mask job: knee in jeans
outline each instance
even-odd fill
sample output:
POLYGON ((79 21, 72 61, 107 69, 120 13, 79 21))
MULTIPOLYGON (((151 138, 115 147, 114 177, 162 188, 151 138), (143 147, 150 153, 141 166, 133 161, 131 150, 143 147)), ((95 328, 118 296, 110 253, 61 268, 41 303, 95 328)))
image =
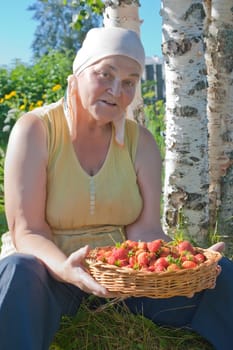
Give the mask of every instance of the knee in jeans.
POLYGON ((37 258, 32 255, 20 254, 21 253, 16 253, 4 258, 0 263, 0 266, 2 263, 6 270, 7 268, 14 272, 14 274, 21 275, 23 274, 28 275, 35 275, 35 274, 40 277, 40 279, 44 280, 47 274, 46 268, 45 267, 37 258))

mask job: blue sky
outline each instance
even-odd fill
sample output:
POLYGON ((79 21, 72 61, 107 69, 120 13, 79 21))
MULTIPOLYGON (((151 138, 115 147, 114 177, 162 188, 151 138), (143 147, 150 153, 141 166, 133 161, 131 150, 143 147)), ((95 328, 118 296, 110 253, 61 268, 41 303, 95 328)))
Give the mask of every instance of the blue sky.
MULTIPOLYGON (((32 55, 31 46, 35 30, 37 25, 36 21, 32 19, 33 12, 27 10, 28 6, 36 2, 33 0, 14 0, 12 1, 0 0, 1 9, 0 14, 0 65, 10 65, 16 58, 21 59, 24 63, 29 63, 32 55)), ((139 10, 140 19, 144 21, 141 26, 141 38, 144 45, 147 57, 155 55, 161 56, 161 39, 162 35, 161 32, 162 20, 159 14, 161 0, 140 0, 141 6, 139 10)))

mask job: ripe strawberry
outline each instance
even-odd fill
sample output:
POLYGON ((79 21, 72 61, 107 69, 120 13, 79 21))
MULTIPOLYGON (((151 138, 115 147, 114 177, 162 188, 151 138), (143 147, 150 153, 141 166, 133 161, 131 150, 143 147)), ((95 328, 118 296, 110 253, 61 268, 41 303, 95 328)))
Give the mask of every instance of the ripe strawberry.
POLYGON ((129 250, 136 250, 138 245, 138 242, 130 240, 128 240, 124 241, 121 245, 121 247, 122 247, 129 250))
POLYGON ((139 266, 143 267, 142 266, 146 267, 144 266, 148 266, 149 262, 149 256, 148 252, 144 252, 146 251, 142 252, 137 256, 137 264, 138 262, 139 266))
POLYGON ((151 252, 148 252, 149 259, 150 265, 153 265, 157 259, 156 254, 151 252))
POLYGON ((119 259, 115 261, 115 265, 121 267, 128 266, 128 260, 126 259, 119 259))
POLYGON ((171 254, 169 253, 171 252, 169 247, 163 246, 162 246, 160 250, 160 252, 159 256, 162 257, 166 257, 171 254))
POLYGON ((172 272, 172 271, 176 271, 180 270, 180 269, 179 265, 175 263, 172 263, 167 267, 167 271, 172 272))
POLYGON ((154 270, 153 271, 158 273, 166 271, 166 268, 161 264, 156 264, 158 265, 154 265, 154 270))
POLYGON ((183 251, 180 256, 180 260, 183 262, 184 261, 195 261, 194 255, 187 251, 183 251))
POLYGON ((134 268, 137 263, 137 261, 136 256, 130 256, 129 259, 129 267, 134 268))
MULTIPOLYGON (((134 255, 137 257, 139 254, 146 252, 144 249, 140 248, 136 250, 134 255)), ((147 251, 147 253, 148 253, 148 252, 147 251)))
POLYGON ((110 249, 100 249, 97 254, 96 259, 99 261, 106 262, 107 259, 112 253, 110 249))
POLYGON ((198 264, 203 263, 206 259, 205 255, 201 253, 198 253, 194 255, 194 261, 198 263, 198 264))
POLYGON ((153 265, 149 265, 147 269, 149 272, 154 272, 155 270, 155 266, 153 265))
POLYGON ((178 252, 173 252, 173 250, 170 254, 173 259, 178 259, 180 256, 178 252))
POLYGON ((147 243, 142 241, 139 241, 138 244, 138 249, 141 249, 145 251, 146 249, 147 251, 147 243))
POLYGON ((155 240, 150 242, 147 242, 147 249, 151 252, 155 253, 158 252, 162 245, 162 240, 160 239, 155 240))
POLYGON ((122 247, 113 247, 112 252, 112 254, 116 260, 119 260, 126 259, 128 255, 128 250, 122 247))
POLYGON ((169 263, 166 257, 160 257, 154 262, 154 266, 160 265, 162 266, 166 269, 168 267, 169 263))
POLYGON ((198 266, 197 263, 193 262, 195 261, 189 261, 187 260, 182 263, 182 268, 189 269, 194 268, 198 266))
POLYGON ((195 250, 193 246, 189 241, 185 240, 180 242, 179 242, 177 246, 179 254, 180 253, 184 251, 187 251, 193 254, 195 254, 195 250))
POLYGON ((109 255, 111 256, 106 257, 106 262, 111 265, 115 265, 115 264, 118 259, 116 259, 113 255, 109 255))

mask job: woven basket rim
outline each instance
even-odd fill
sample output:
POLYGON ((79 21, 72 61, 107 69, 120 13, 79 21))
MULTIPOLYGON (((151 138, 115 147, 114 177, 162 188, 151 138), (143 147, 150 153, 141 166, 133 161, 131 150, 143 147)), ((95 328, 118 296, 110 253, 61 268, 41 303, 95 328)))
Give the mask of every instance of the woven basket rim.
POLYGON ((206 256, 207 260, 196 267, 188 269, 183 269, 172 271, 159 272, 142 270, 134 270, 133 268, 125 267, 120 267, 101 262, 94 259, 95 255, 99 249, 108 248, 106 247, 99 247, 91 251, 89 256, 86 260, 91 275, 97 282, 103 285, 112 293, 113 297, 118 297, 120 296, 126 298, 131 296, 136 297, 167 298, 175 296, 191 296, 195 293, 208 288, 214 288, 218 272, 217 265, 222 256, 219 252, 195 247, 196 251, 201 252, 206 256))
MULTIPOLYGON (((167 275, 165 276, 172 275, 170 276, 186 273, 190 270, 192 271, 196 271, 202 269, 205 265, 206 267, 208 266, 218 262, 221 259, 222 255, 217 251, 213 251, 209 249, 205 249, 197 247, 194 248, 199 252, 203 253, 207 258, 207 260, 195 267, 191 269, 182 269, 174 271, 166 271, 158 272, 142 270, 135 270, 135 269, 123 266, 124 267, 120 267, 99 261, 96 261, 94 257, 89 256, 91 257, 86 258, 86 261, 90 267, 91 266, 98 268, 102 268, 111 270, 124 274, 137 274, 138 276, 143 275, 143 276, 147 275, 151 276, 162 275, 167 275)), ((99 250, 108 247, 99 247, 92 250, 93 254, 99 250)))

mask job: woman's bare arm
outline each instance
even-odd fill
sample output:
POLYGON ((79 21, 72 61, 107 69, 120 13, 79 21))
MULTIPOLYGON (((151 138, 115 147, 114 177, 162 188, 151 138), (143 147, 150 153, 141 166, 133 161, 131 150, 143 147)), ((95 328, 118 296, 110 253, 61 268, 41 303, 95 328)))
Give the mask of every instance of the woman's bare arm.
MULTIPOLYGON (((18 251, 37 255, 37 251, 41 256, 48 256, 47 251, 52 239, 50 229, 45 220, 46 184, 46 172, 48 157, 46 137, 45 129, 41 120, 31 114, 27 114, 18 120, 14 127, 10 136, 6 155, 4 175, 6 214, 9 228, 15 245, 18 251), (47 248, 42 247, 45 243, 47 248), (42 243, 38 245, 38 240, 42 243)), ((58 254, 56 258, 64 259, 64 256, 58 254)))
POLYGON ((140 126, 139 140, 135 163, 139 187, 143 200, 143 208, 141 214, 137 220, 126 228, 127 238, 134 240, 140 240, 149 241, 160 238, 169 241, 170 239, 163 231, 161 226, 160 207, 161 192, 162 188, 161 181, 161 177, 162 163, 159 151, 153 136, 146 128, 140 126))
POLYGON ((67 257, 53 242, 50 228, 45 219, 46 201, 47 175, 46 175, 48 160, 46 133, 42 120, 30 113, 20 118, 15 125, 10 136, 7 151, 5 163, 5 197, 6 213, 9 229, 11 233, 13 241, 18 251, 23 253, 35 255, 41 262, 45 264, 52 275, 59 280, 73 284, 88 292, 102 296, 106 296, 107 292, 105 288, 96 283, 83 267, 83 260, 88 251, 87 247, 83 248, 67 257))

